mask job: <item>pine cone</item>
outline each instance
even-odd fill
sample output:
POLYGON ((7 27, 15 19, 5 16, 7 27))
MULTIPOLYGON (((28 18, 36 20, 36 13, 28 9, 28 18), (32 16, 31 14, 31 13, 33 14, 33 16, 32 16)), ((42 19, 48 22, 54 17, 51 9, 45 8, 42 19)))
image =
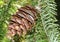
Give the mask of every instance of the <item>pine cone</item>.
POLYGON ((32 29, 32 26, 34 26, 37 15, 36 16, 37 12, 35 8, 34 10, 34 7, 28 6, 24 6, 26 7, 21 7, 21 8, 17 10, 19 11, 15 13, 17 14, 12 15, 11 18, 11 19, 8 26, 8 36, 11 37, 12 37, 16 34, 20 35, 19 36, 23 35, 27 35, 25 34, 32 29))

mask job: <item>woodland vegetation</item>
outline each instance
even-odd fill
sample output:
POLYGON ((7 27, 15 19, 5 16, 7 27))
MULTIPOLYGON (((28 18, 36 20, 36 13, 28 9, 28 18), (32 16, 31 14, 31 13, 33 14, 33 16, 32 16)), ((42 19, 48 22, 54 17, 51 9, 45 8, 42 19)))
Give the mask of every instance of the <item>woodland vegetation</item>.
POLYGON ((60 0, 0 0, 0 42, 13 42, 14 39, 14 42, 60 42, 60 0), (9 21, 11 17, 11 15, 15 14, 20 7, 23 7, 27 5, 30 5, 36 8, 38 12, 37 17, 38 17, 36 21, 36 25, 35 25, 31 28, 33 28, 29 33, 28 31, 27 35, 19 37, 18 35, 14 36, 13 40, 9 39, 8 39, 6 35, 8 31, 8 27, 9 21))

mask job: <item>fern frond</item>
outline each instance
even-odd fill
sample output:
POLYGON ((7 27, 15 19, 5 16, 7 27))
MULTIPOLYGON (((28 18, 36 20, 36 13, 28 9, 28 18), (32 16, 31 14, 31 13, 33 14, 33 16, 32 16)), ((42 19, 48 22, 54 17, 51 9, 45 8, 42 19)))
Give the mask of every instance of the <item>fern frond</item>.
POLYGON ((60 34, 58 30, 57 30, 59 25, 55 23, 57 20, 55 17, 56 13, 56 2, 55 4, 54 0, 40 0, 40 4, 39 2, 40 6, 38 7, 41 7, 41 10, 38 11, 42 11, 40 13, 43 26, 44 29, 47 36, 49 40, 49 42, 60 42, 59 40, 60 38, 59 39, 60 35, 60 34))

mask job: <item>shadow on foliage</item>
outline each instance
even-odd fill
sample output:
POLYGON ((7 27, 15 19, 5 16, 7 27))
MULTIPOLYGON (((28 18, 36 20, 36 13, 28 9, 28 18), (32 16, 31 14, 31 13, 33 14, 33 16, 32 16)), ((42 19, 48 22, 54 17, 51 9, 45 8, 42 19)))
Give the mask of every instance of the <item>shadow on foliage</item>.
POLYGON ((55 0, 55 1, 57 5, 56 9, 57 7, 57 16, 56 16, 58 20, 58 22, 56 23, 60 24, 60 0, 55 0))

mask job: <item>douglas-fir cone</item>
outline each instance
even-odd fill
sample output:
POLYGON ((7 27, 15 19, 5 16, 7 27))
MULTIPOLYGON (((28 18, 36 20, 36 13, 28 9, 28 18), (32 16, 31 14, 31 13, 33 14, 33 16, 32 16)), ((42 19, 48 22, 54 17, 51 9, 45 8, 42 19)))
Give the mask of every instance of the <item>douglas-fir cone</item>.
POLYGON ((29 6, 24 6, 25 7, 21 7, 19 10, 18 8, 18 12, 15 13, 17 14, 12 15, 8 26, 8 33, 7 33, 9 38, 10 38, 17 34, 20 36, 22 35, 26 35, 26 33, 32 29, 32 26, 34 26, 37 15, 37 13, 36 9, 33 8, 35 7, 29 6))

